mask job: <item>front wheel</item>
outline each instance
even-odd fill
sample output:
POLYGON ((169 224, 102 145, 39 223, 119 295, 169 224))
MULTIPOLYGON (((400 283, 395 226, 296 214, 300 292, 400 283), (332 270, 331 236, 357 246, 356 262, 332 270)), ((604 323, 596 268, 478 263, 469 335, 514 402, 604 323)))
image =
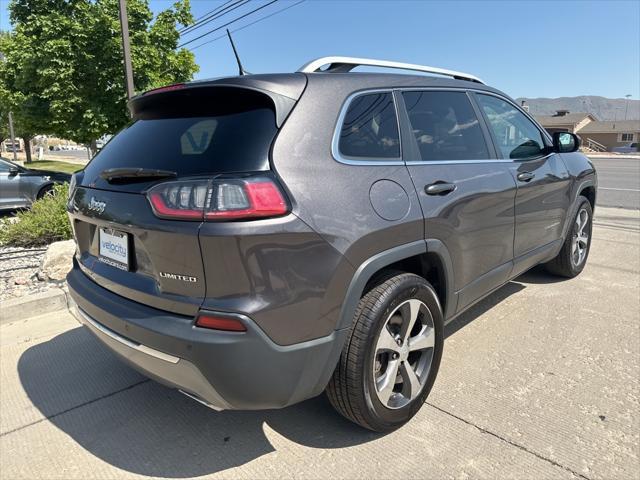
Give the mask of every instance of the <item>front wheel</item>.
POLYGON ((438 371, 443 349, 443 315, 436 293, 426 280, 414 274, 402 273, 392 277, 368 291, 361 300, 357 308, 350 336, 346 343, 337 367, 327 388, 327 396, 336 410, 350 420, 366 428, 381 432, 391 431, 401 426, 414 416, 423 404, 433 385, 438 371))
POLYGON ((559 254, 552 260, 546 264, 546 267, 551 273, 569 278, 573 278, 582 272, 586 264, 591 245, 593 212, 590 202, 584 197, 580 196, 578 199, 578 209, 568 235, 559 254))
POLYGON ((54 186, 50 184, 44 187, 38 192, 37 196, 37 200, 39 200, 46 197, 50 197, 53 196, 54 192, 54 186))

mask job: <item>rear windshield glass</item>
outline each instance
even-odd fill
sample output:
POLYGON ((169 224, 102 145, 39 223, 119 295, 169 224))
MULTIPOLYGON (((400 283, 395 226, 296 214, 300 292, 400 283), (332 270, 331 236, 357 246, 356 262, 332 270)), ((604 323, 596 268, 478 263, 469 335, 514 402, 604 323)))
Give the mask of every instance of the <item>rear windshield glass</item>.
POLYGON ((269 149, 277 131, 275 116, 270 98, 256 93, 240 92, 236 90, 222 99, 220 95, 188 96, 170 95, 163 101, 163 94, 158 94, 158 102, 139 114, 137 119, 110 140, 85 169, 85 179, 91 181, 106 169, 134 167, 174 171, 180 176, 269 170, 269 149))

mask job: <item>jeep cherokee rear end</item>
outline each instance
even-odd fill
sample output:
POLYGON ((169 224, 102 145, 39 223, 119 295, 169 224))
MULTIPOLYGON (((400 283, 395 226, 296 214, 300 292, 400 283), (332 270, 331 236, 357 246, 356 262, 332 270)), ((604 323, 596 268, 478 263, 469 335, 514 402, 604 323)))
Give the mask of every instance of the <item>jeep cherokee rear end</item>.
POLYGON ((268 408, 284 406, 322 392, 332 371, 325 366, 336 361, 340 343, 332 340, 346 332, 333 332, 336 300, 331 300, 331 283, 347 278, 354 271, 333 248, 293 213, 294 201, 270 164, 270 148, 286 117, 305 87, 306 79, 302 73, 190 84, 152 91, 135 98, 131 105, 135 121, 113 139, 75 179, 68 210, 78 247, 68 282, 82 321, 124 358, 147 374, 217 408, 268 408))
POLYGON ((261 409, 287 406, 326 391, 331 404, 345 417, 371 430, 390 431, 408 421, 424 402, 436 378, 443 349, 444 324, 505 283, 538 263, 547 263, 551 272, 572 278, 584 269, 589 249, 597 183, 592 163, 578 151, 579 139, 568 132, 551 136, 505 95, 470 75, 432 67, 330 56, 310 63, 294 74, 247 76, 173 86, 139 95, 129 104, 134 118, 72 181, 68 208, 78 248, 68 282, 81 321, 122 358, 150 376, 216 409, 261 409), (361 64, 434 73, 453 78, 347 72, 361 64))

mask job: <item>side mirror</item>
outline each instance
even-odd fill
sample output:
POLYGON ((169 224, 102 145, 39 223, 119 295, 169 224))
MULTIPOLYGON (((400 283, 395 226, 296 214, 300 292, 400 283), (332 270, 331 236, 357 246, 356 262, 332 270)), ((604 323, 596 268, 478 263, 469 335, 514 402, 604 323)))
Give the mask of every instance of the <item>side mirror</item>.
POLYGON ((553 143, 554 151, 558 153, 569 153, 577 151, 581 145, 581 141, 580 137, 572 133, 566 132, 553 132, 553 143))
POLYGON ((17 175, 20 171, 17 167, 13 167, 12 165, 9 170, 9 175, 12 176, 17 175))

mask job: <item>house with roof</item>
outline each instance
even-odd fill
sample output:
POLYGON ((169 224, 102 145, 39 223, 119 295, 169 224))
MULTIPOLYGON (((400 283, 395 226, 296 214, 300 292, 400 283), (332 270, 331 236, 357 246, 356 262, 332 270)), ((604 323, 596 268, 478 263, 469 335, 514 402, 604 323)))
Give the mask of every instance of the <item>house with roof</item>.
POLYGON ((605 147, 607 151, 611 151, 612 148, 640 141, 640 120, 618 120, 614 121, 598 121, 592 122, 580 129, 577 133, 583 140, 583 144, 587 146, 591 143, 596 142, 605 147))
POLYGON ((611 151, 614 147, 623 146, 640 141, 640 120, 632 120, 601 121, 591 114, 582 112, 572 113, 567 110, 559 110, 553 115, 546 115, 535 116, 536 120, 550 133, 559 132, 568 132, 576 134, 582 138, 583 146, 586 150, 599 151, 611 151))
POLYGON ((591 114, 587 113, 572 113, 567 110, 559 110, 553 115, 542 115, 534 117, 549 133, 560 132, 565 132, 576 133, 590 123, 597 121, 597 118, 591 114))

